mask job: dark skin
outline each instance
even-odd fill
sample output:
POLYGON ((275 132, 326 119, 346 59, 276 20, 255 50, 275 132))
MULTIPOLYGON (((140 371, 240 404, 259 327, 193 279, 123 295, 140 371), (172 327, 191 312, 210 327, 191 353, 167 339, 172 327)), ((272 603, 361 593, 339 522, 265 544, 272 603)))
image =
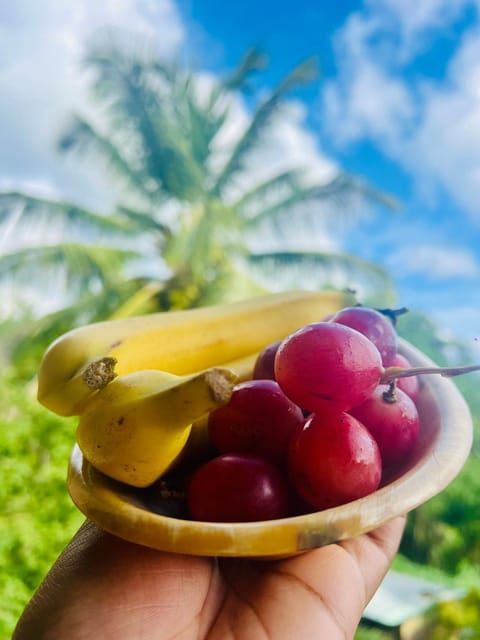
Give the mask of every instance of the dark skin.
POLYGON ((396 553, 406 521, 401 516, 372 532, 338 544, 332 544, 284 560, 258 561, 242 559, 216 559, 159 552, 121 540, 100 530, 90 522, 84 524, 52 568, 22 616, 13 635, 13 640, 90 640, 94 638, 109 640, 291 640, 314 638, 333 640, 353 639, 364 609, 383 579, 396 553))

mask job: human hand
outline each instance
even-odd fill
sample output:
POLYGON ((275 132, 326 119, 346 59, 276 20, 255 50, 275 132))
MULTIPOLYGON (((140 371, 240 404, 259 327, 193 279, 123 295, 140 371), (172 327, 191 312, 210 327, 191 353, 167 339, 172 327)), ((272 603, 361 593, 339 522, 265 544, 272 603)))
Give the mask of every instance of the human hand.
POLYGON ((326 546, 283 560, 256 561, 245 559, 217 559, 160 552, 121 540, 100 530, 90 522, 85 523, 54 565, 22 616, 13 635, 13 640, 89 640, 93 638, 125 640, 226 640, 233 638, 240 640, 281 640, 319 638, 331 640, 353 638, 364 609, 383 579, 398 548, 406 519, 399 517, 370 533, 336 544, 326 546))

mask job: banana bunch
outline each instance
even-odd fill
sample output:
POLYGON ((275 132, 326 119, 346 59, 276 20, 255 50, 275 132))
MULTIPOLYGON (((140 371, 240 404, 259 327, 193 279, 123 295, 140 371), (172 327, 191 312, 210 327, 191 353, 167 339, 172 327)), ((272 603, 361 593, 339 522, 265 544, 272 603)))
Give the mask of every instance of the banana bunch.
POLYGON ((212 368, 204 372, 187 376, 180 376, 157 370, 144 370, 118 377, 97 393, 80 417, 76 435, 78 444, 85 458, 96 468, 108 476, 136 487, 145 487, 151 484, 167 471, 175 462, 188 440, 193 423, 214 408, 227 402, 230 397, 236 377, 230 370, 212 368))
POLYGON ((61 416, 79 415, 77 441, 85 457, 93 466, 111 477, 134 486, 148 486, 179 460, 184 449, 194 450, 196 446, 188 446, 193 424, 202 424, 211 409, 228 402, 235 381, 250 378, 256 357, 266 345, 287 335, 305 324, 320 320, 326 315, 352 302, 347 295, 339 292, 291 291, 252 298, 244 301, 183 311, 164 312, 85 325, 61 336, 47 350, 40 365, 38 376, 38 401, 61 416))

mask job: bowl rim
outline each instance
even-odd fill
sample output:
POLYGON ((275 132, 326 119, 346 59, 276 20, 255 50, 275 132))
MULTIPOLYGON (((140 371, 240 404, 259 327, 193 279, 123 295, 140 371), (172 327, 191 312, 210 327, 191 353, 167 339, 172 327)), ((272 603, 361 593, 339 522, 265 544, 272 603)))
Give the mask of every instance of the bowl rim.
MULTIPOLYGON (((135 490, 109 478, 92 467, 84 458, 77 444, 73 447, 68 467, 67 488, 73 502, 82 513, 101 528, 125 540, 164 551, 209 556, 279 557, 294 554, 365 533, 396 517, 407 513, 438 494, 458 475, 469 455, 473 439, 473 423, 467 403, 452 381, 439 375, 424 376, 421 394, 429 395, 437 414, 438 431, 426 454, 401 476, 369 495, 341 506, 301 515, 266 521, 231 523, 200 522, 163 515, 145 508, 135 496, 135 490)), ((433 361, 407 341, 399 339, 399 351, 417 366, 434 366, 433 361)))

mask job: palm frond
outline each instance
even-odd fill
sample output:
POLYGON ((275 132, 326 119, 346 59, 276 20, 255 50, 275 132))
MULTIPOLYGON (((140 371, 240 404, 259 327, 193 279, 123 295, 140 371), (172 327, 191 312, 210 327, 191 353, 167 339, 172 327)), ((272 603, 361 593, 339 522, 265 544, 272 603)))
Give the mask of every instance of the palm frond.
POLYGON ((93 282, 103 284, 118 280, 121 272, 127 261, 138 257, 138 253, 131 250, 109 247, 103 247, 71 242, 57 244, 22 248, 0 256, 0 280, 7 281, 11 279, 18 278, 31 282, 41 278, 43 272, 60 268, 64 269, 72 283, 77 282, 79 289, 86 287, 93 282))
MULTIPOLYGON (((267 221, 273 221, 280 215, 302 203, 313 202, 324 202, 332 204, 344 205, 354 198, 366 200, 371 204, 379 204, 391 209, 398 209, 398 203, 394 198, 375 189, 365 182, 347 174, 339 174, 327 183, 304 186, 300 185, 298 181, 293 183, 290 193, 274 202, 271 206, 261 207, 256 214, 250 215, 246 222, 246 227, 251 228, 257 227, 267 221)), ((324 208, 318 210, 323 212, 324 208)))
POLYGON ((72 233, 78 228, 89 230, 127 233, 131 231, 131 226, 126 221, 114 216, 106 216, 72 203, 58 200, 52 200, 17 191, 5 191, 0 193, 0 223, 6 220, 15 212, 19 212, 18 220, 28 225, 43 215, 48 223, 56 222, 62 224, 64 228, 72 233))
POLYGON ((171 237, 173 232, 169 225, 156 219, 152 213, 138 210, 124 205, 118 205, 115 210, 119 215, 119 216, 128 220, 131 225, 133 231, 138 232, 152 232, 157 233, 166 238, 171 237))
POLYGON ((380 205, 392 210, 400 210, 401 204, 397 198, 386 192, 375 188, 367 181, 357 176, 354 176, 346 172, 341 172, 331 181, 330 186, 333 198, 336 194, 355 193, 369 201, 372 204, 380 205))
POLYGON ((86 59, 88 66, 96 70, 95 88, 108 107, 113 121, 117 127, 130 131, 140 152, 143 171, 152 179, 156 181, 165 193, 180 200, 187 199, 197 190, 203 175, 196 164, 191 161, 188 136, 190 132, 185 132, 175 116, 176 112, 175 95, 177 79, 177 73, 163 74, 163 79, 167 81, 162 88, 150 78, 152 67, 133 56, 129 57, 123 54, 113 56, 107 51, 97 50, 86 59))
POLYGON ((36 318, 29 317, 20 322, 15 323, 5 338, 8 343, 6 356, 14 363, 18 372, 29 375, 38 368, 38 364, 48 345, 52 343, 57 337, 78 326, 106 319, 120 306, 124 303, 142 286, 141 282, 127 280, 103 288, 98 292, 93 292, 86 289, 70 303, 55 311, 36 318))
POLYGON ((241 196, 230 205, 234 208, 237 208, 246 217, 251 217, 247 211, 262 209, 266 207, 272 196, 278 201, 278 194, 283 195, 285 191, 289 194, 300 189, 300 182, 301 172, 297 169, 291 169, 277 174, 254 186, 240 195, 241 196))
POLYGON ((245 90, 249 90, 249 80, 252 73, 264 70, 268 64, 267 56, 255 47, 250 47, 245 53, 234 71, 223 80, 222 84, 227 91, 245 90))
POLYGON ((169 255, 170 261, 167 257, 167 263, 174 271, 178 271, 182 269, 182 263, 188 270, 192 283, 196 283, 200 280, 206 277, 206 271, 211 270, 213 265, 214 257, 212 254, 212 247, 216 247, 212 234, 218 232, 218 222, 214 220, 212 208, 208 206, 202 207, 193 212, 192 220, 188 228, 184 230, 178 237, 176 242, 172 246, 172 250, 169 255))
POLYGON ((152 181, 147 181, 144 173, 135 168, 131 158, 127 159, 114 142, 111 135, 104 135, 89 122, 78 115, 74 115, 56 143, 61 152, 68 152, 72 150, 77 150, 82 153, 89 149, 106 161, 108 165, 115 173, 143 196, 151 199, 159 188, 153 188, 152 181))
POLYGON ((389 304, 394 297, 395 288, 391 277, 382 267, 352 255, 336 253, 289 251, 277 251, 279 252, 259 253, 248 255, 246 261, 252 267, 260 282, 274 282, 276 287, 282 289, 295 288, 318 289, 326 288, 349 289, 355 291, 361 300, 374 300, 379 303, 389 304))
POLYGON ((256 109, 247 128, 236 145, 228 160, 218 176, 212 193, 220 195, 226 184, 237 171, 241 168, 247 154, 252 149, 278 109, 282 99, 286 93, 303 84, 312 80, 316 72, 316 64, 314 59, 308 59, 290 72, 277 86, 272 92, 256 109))
POLYGON ((222 97, 222 93, 217 91, 215 86, 210 92, 210 97, 205 106, 199 104, 194 95, 194 91, 190 90, 184 94, 184 102, 186 110, 186 128, 190 133, 189 137, 191 146, 191 154, 196 163, 201 169, 205 178, 208 173, 208 160, 211 153, 211 144, 218 131, 223 127, 227 117, 228 111, 228 106, 219 104, 222 97))
POLYGON ((136 315, 142 315, 154 310, 156 306, 156 299, 159 293, 164 288, 164 282, 152 281, 144 284, 140 287, 127 299, 114 310, 108 317, 109 320, 130 317, 136 315))

